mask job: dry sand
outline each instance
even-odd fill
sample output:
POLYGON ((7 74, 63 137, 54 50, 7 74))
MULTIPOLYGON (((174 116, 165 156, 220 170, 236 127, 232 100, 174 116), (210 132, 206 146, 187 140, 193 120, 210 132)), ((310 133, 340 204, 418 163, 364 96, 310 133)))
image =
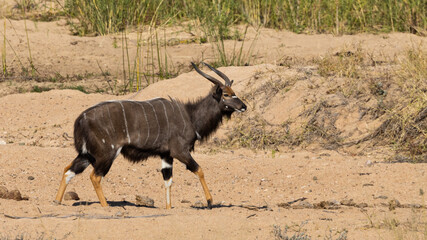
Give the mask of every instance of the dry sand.
MULTIPOLYGON (((26 239, 42 238, 70 239, 275 239, 274 229, 288 227, 288 237, 301 230, 314 239, 336 239, 345 233, 348 239, 406 239, 427 239, 427 201, 425 195, 427 188, 427 164, 387 163, 384 159, 393 154, 389 148, 380 147, 355 155, 351 151, 329 150, 316 146, 276 152, 247 149, 223 149, 211 146, 210 142, 195 147, 194 158, 203 168, 216 205, 212 210, 194 206, 198 200, 205 204, 204 194, 197 178, 178 162, 174 162, 174 176, 172 190, 172 210, 165 210, 164 186, 160 171, 161 163, 157 157, 138 164, 131 164, 120 156, 102 182, 104 192, 111 207, 101 208, 89 179, 90 168, 72 180, 67 190, 76 192, 81 200, 64 202, 60 206, 53 204, 63 169, 76 155, 72 143, 73 121, 82 110, 101 101, 113 99, 127 99, 142 100, 160 96, 169 96, 184 100, 206 95, 211 85, 193 71, 152 85, 135 95, 116 96, 105 94, 87 94, 74 90, 56 90, 40 93, 18 93, 20 87, 38 84, 34 82, 6 80, 0 84, 0 139, 4 144, 0 145, 0 185, 10 190, 17 189, 30 200, 20 201, 0 198, 0 239, 7 239, 22 236, 26 239), (135 195, 147 196, 155 200, 154 208, 136 206, 135 195), (326 200, 337 205, 312 208, 303 208, 326 200), (352 199, 357 206, 340 205, 341 201, 352 199), (395 209, 390 201, 397 200, 402 204, 395 209), (302 198, 307 199, 302 203, 285 204, 302 198)), ((250 91, 254 75, 262 73, 264 77, 259 84, 277 74, 284 76, 299 74, 295 70, 276 66, 286 57, 305 59, 320 57, 332 52, 357 45, 374 54, 376 58, 396 58, 413 45, 426 44, 426 38, 400 33, 371 35, 365 34, 350 36, 316 35, 299 35, 289 32, 264 29, 256 43, 256 66, 219 68, 235 81, 234 91, 239 95, 250 91)), ((44 23, 27 21, 30 44, 36 68, 43 74, 70 75, 99 72, 98 64, 114 74, 121 71, 121 48, 113 48, 115 36, 83 37, 71 36, 64 21, 44 23)), ((320 93, 310 91, 308 85, 300 83, 286 96, 272 100, 272 104, 263 111, 269 121, 281 123, 291 116, 297 116, 303 109, 302 98, 320 93)), ((27 60, 28 52, 23 21, 7 20, 7 37, 16 52, 8 51, 9 64, 19 68, 18 59, 27 60)), ((182 44, 168 48, 168 53, 177 66, 186 66, 184 72, 190 72, 189 61, 200 60, 202 52, 211 47, 203 44, 182 44)), ((359 138, 379 124, 372 122, 358 122, 350 113, 338 121, 344 130, 360 129, 359 138)), ((105 81, 94 78, 91 82, 79 81, 89 86, 105 87, 105 81)), ((187 38, 189 34, 179 30, 170 30, 172 37, 187 38)), ((233 127, 233 118, 219 132, 216 137, 220 137, 233 127)), ((136 34, 130 33, 130 53, 135 49, 136 34)), ((207 51, 207 60, 213 56, 207 51)))

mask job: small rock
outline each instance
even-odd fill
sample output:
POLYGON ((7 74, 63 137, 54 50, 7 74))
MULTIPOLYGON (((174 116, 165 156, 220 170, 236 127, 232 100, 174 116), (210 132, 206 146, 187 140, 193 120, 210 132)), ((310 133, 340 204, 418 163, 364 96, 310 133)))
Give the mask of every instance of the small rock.
POLYGON ((29 199, 30 198, 26 195, 22 195, 22 200, 24 200, 28 201, 29 199))
POLYGON ((126 214, 123 212, 119 211, 115 213, 115 216, 118 217, 122 217, 126 214))
POLYGON ((341 207, 338 205, 338 201, 334 200, 332 201, 322 201, 319 203, 314 204, 314 208, 321 209, 338 209, 341 207))
POLYGON ((5 187, 4 186, 0 186, 0 198, 8 198, 8 189, 5 187))
POLYGON ((309 203, 311 202, 305 201, 300 201, 302 202, 298 202, 300 203, 292 208, 296 208, 301 209, 307 208, 310 209, 314 207, 313 204, 309 203))
POLYGON ((371 160, 367 160, 365 164, 365 165, 369 167, 373 165, 373 162, 371 160))
POLYGON ((388 199, 388 197, 384 195, 381 195, 377 197, 374 197, 374 199, 388 199))
POLYGON ((144 196, 136 195, 136 205, 150 207, 154 207, 154 200, 146 196, 144 196))
POLYGON ((396 209, 396 207, 401 207, 401 204, 400 203, 397 199, 393 199, 389 201, 389 210, 391 211, 396 209))
POLYGON ((348 206, 356 206, 356 203, 352 200, 354 199, 351 199, 347 200, 343 200, 339 203, 341 203, 341 205, 348 206))
POLYGON ((420 204, 405 204, 403 205, 402 206, 402 207, 407 208, 412 208, 419 209, 424 207, 420 204))
POLYGON ((18 201, 22 200, 22 198, 21 194, 19 190, 15 189, 16 190, 9 191, 8 196, 9 199, 12 199, 18 201))
POLYGON ((0 145, 6 145, 6 141, 5 141, 2 139, 0 139, 0 145))
POLYGON ((77 193, 72 191, 68 191, 70 192, 66 192, 64 196, 64 200, 80 200, 80 199, 77 193))
POLYGON ((364 208, 368 207, 368 204, 366 203, 360 203, 356 204, 356 207, 360 208, 364 208))
POLYGON ((192 207, 199 208, 203 208, 204 206, 204 204, 199 200, 195 202, 192 206, 192 207))
POLYGON ((36 179, 32 176, 29 176, 28 179, 29 180, 33 180, 36 179))
POLYGON ((319 180, 318 179, 317 176, 314 176, 313 179, 315 181, 319 180))
POLYGON ((288 203, 280 203, 276 205, 279 207, 285 208, 289 208, 291 205, 288 203))
POLYGON ((190 201, 188 200, 183 199, 182 201, 181 199, 181 203, 190 203, 190 201))

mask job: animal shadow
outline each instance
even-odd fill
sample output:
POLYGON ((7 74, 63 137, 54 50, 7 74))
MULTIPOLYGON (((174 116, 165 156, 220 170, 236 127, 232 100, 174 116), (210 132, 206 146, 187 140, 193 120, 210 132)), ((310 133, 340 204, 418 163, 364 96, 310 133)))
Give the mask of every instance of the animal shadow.
MULTIPOLYGON (((259 210, 269 210, 268 206, 260 206, 250 205, 246 205, 238 204, 240 205, 230 204, 226 205, 219 203, 211 205, 211 209, 222 208, 244 208, 246 209, 258 211, 259 210)), ((196 206, 192 205, 191 208, 196 209, 209 209, 208 206, 196 206)))
MULTIPOLYGON (((134 203, 127 201, 107 201, 108 205, 111 207, 138 207, 153 208, 157 208, 154 206, 152 206, 138 205, 134 203)), ((89 206, 93 204, 99 204, 99 201, 91 201, 93 202, 87 201, 80 201, 73 203, 72 206, 89 206)))

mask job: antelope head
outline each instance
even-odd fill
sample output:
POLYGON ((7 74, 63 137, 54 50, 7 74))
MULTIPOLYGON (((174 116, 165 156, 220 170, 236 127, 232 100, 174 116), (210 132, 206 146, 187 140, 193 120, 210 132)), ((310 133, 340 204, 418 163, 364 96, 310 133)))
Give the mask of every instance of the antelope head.
POLYGON ((191 64, 198 73, 210 81, 215 84, 216 88, 213 92, 213 97, 218 101, 221 111, 222 112, 229 115, 235 111, 240 112, 244 112, 247 108, 245 104, 238 98, 234 92, 231 87, 234 81, 229 79, 226 75, 208 64, 204 62, 201 62, 222 78, 225 82, 225 84, 213 77, 203 72, 192 62, 191 64))

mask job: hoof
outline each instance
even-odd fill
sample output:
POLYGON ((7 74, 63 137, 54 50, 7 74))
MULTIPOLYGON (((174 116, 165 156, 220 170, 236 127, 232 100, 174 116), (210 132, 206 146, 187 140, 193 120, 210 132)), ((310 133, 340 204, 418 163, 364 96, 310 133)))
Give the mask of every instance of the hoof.
POLYGON ((55 200, 52 202, 56 205, 62 205, 60 201, 56 200, 55 200))
POLYGON ((207 207, 208 209, 212 209, 212 200, 208 200, 207 203, 207 207))

